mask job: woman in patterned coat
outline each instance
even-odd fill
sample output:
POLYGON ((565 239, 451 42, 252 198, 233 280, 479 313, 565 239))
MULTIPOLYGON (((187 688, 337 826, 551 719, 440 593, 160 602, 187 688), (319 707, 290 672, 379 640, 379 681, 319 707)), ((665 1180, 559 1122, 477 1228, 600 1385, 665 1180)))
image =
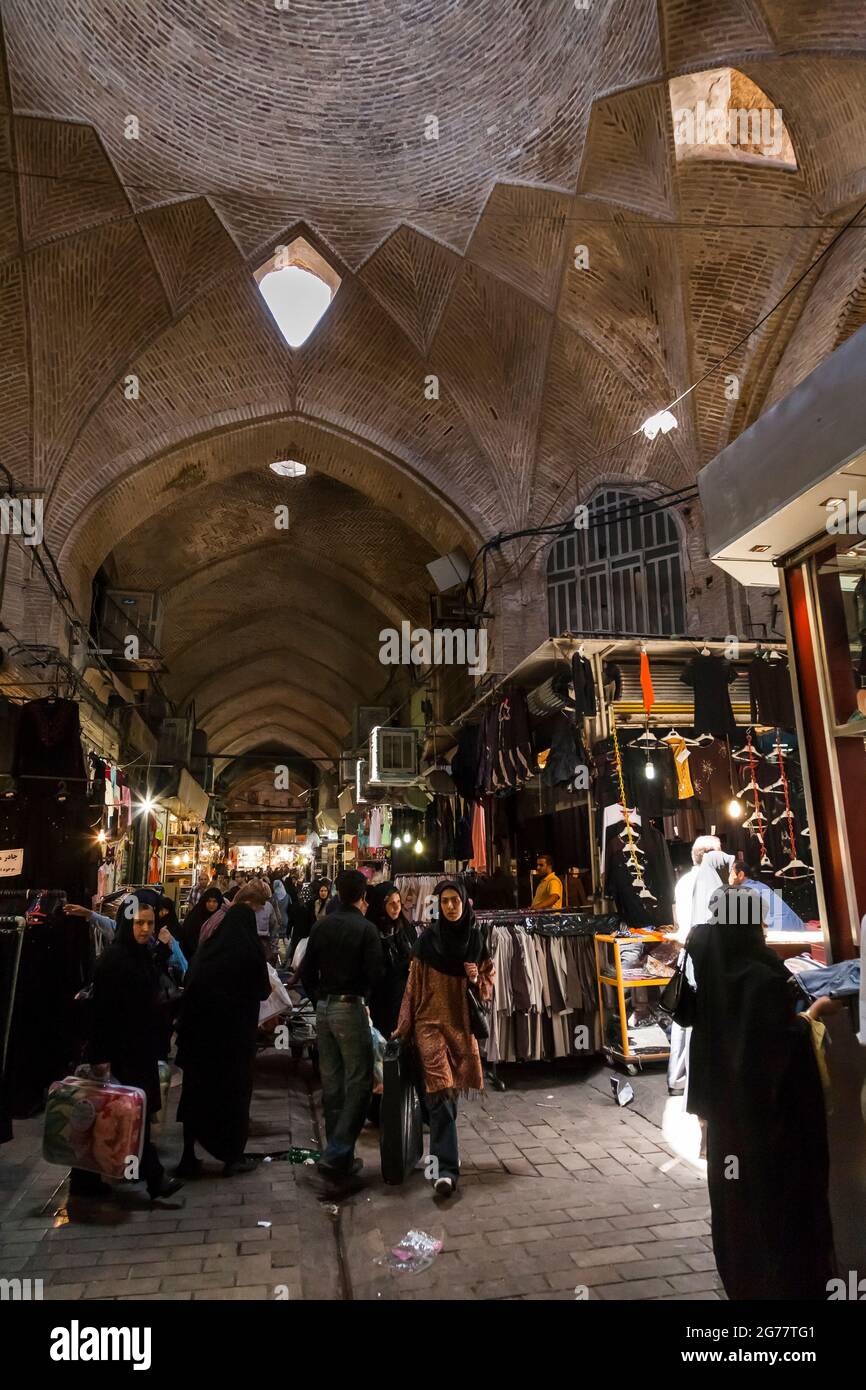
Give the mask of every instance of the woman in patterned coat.
POLYGON ((430 1119, 430 1154, 438 1162, 433 1186, 437 1196, 450 1197, 456 1187, 460 1167, 457 1134, 457 1095, 483 1090, 483 1072, 478 1042, 471 1032, 468 995, 470 985, 484 1004, 491 998, 495 973, 485 932, 478 926, 463 883, 448 880, 437 885, 438 919, 422 933, 416 944, 395 1034, 398 1039, 412 1036, 420 1061, 430 1119))

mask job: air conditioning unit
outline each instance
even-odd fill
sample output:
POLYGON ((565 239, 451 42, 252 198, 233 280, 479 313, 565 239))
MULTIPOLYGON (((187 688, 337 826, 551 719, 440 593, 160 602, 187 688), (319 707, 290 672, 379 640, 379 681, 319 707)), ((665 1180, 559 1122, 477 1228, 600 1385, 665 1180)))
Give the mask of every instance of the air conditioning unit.
POLYGON ((440 593, 432 596, 432 610, 434 623, 438 627, 449 627, 453 629, 468 628, 474 628, 478 626, 478 622, 471 612, 467 612, 467 602, 463 589, 448 594, 440 593))
POLYGON ((162 658, 159 648, 162 619, 162 604, 158 591, 138 591, 109 588, 103 594, 100 616, 100 644, 110 648, 115 659, 128 660, 134 666, 158 669, 162 667, 162 658), (130 636, 138 639, 138 656, 127 658, 127 640, 130 636))
POLYGON ((355 751, 342 753, 339 760, 339 782, 341 787, 344 786, 354 784, 356 779, 356 763, 360 754, 355 751))
POLYGON ((335 837, 339 829, 341 817, 334 811, 330 810, 317 813, 316 818, 316 828, 320 836, 324 839, 331 837, 335 837))
POLYGON ((370 732, 370 782, 374 785, 404 785, 414 780, 418 774, 418 736, 415 728, 401 728, 377 727, 370 732))
POLYGON ((193 726, 187 715, 163 720, 160 730, 157 757, 160 763, 171 764, 177 767, 188 767, 191 760, 193 726))
POLYGON ((355 707, 353 721, 353 745, 359 748, 365 747, 368 743, 373 728, 387 723, 391 712, 388 706, 368 706, 362 705, 355 707))

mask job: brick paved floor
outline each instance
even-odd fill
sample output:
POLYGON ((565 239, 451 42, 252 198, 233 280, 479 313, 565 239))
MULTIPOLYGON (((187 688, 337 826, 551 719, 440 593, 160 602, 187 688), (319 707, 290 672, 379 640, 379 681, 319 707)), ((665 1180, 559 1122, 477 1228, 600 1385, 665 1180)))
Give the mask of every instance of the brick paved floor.
MULTIPOLYGON (((366 1164, 363 1186, 337 1204, 323 1201, 311 1169, 275 1161, 227 1181, 211 1163, 207 1178, 187 1185, 174 1201, 151 1208, 139 1187, 120 1188, 113 1202, 67 1207, 65 1172, 44 1163, 40 1153, 41 1120, 16 1122, 16 1139, 0 1151, 0 1277, 42 1278, 46 1299, 576 1299, 715 1299, 721 1296, 711 1249, 705 1179, 696 1166, 675 1156, 656 1125, 629 1108, 621 1109, 586 1075, 527 1067, 505 1069, 508 1089, 462 1105, 459 1124, 463 1170, 459 1193, 445 1204, 435 1200, 421 1170, 401 1188, 385 1188, 379 1179, 377 1132, 366 1130, 358 1149, 366 1164), (412 1227, 443 1239, 442 1254, 421 1274, 393 1272, 378 1261, 412 1227)), ((310 1098, 310 1068, 271 1051, 260 1058, 249 1153, 277 1152, 290 1146, 315 1147, 318 1121, 310 1098)), ((179 1130, 172 1120, 156 1137, 167 1167, 179 1157, 179 1130)))

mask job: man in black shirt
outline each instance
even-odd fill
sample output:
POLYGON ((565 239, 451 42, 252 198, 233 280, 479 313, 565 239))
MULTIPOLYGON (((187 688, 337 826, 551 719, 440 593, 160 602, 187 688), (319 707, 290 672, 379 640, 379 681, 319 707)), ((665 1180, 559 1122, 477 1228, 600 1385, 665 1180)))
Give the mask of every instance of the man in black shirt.
POLYGON ((358 870, 345 870, 336 878, 340 909, 320 917, 312 929, 300 973, 305 990, 316 1005, 317 1034, 327 1146, 317 1168, 327 1179, 340 1180, 361 1170, 361 1160, 355 1158, 354 1147, 367 1115, 373 1081, 373 1044, 365 1002, 385 971, 379 932, 373 924, 366 921, 366 878, 358 870))

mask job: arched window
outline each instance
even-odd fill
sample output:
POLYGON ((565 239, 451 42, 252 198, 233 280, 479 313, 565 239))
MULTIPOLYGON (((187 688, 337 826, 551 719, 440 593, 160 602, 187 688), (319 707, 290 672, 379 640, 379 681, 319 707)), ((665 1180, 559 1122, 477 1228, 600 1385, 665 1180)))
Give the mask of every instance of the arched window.
POLYGON ((651 499, 614 489, 607 489, 597 494, 588 505, 588 526, 575 529, 552 546, 546 569, 550 635, 566 632, 673 636, 685 633, 686 612, 681 540, 677 525, 669 509, 652 509, 651 499))

